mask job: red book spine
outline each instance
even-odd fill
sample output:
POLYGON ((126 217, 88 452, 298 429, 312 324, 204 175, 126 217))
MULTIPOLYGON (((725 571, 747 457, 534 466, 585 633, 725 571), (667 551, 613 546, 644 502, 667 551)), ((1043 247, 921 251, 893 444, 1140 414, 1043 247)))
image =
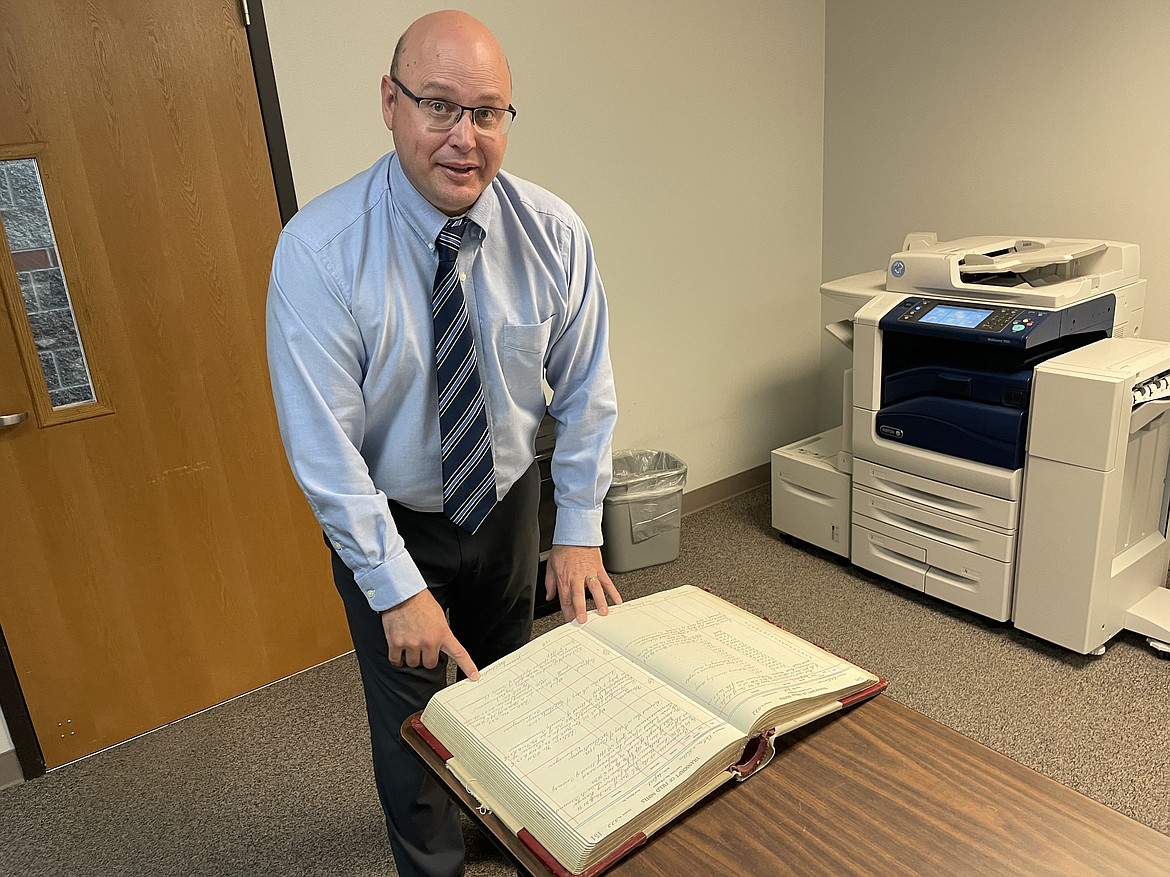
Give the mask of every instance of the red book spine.
POLYGON ((853 694, 840 700, 842 708, 847 708, 855 704, 873 697, 885 690, 888 685, 887 679, 879 677, 878 681, 869 687, 853 694))
POLYGON ((449 750, 428 730, 422 722, 420 715, 415 715, 411 717, 411 723, 412 727, 419 735, 439 756, 444 762, 448 761, 453 757, 449 750))

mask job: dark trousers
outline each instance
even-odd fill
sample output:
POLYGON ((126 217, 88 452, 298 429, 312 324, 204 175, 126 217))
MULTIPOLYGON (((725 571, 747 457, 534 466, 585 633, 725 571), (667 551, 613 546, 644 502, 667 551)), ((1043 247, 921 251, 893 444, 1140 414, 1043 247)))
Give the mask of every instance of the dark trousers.
MULTIPOLYGON (((535 463, 501 500, 474 535, 468 535, 438 513, 420 513, 390 502, 390 511, 409 552, 439 604, 447 611, 450 627, 480 669, 526 643, 531 635, 539 549, 538 519, 539 473, 535 463)), ((370 730, 376 787, 387 819, 387 830, 398 873, 404 877, 445 877, 464 873, 464 847, 457 806, 402 745, 399 728, 408 716, 421 709, 446 682, 446 655, 434 670, 391 666, 379 612, 372 610, 351 571, 331 548, 334 579, 345 606, 365 693, 370 730)))

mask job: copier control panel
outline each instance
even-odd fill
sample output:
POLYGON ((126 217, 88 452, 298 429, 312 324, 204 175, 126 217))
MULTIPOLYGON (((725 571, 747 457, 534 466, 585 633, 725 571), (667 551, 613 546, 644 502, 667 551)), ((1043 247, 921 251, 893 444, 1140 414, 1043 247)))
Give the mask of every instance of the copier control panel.
POLYGON ((1058 310, 1035 309, 1012 305, 921 297, 906 298, 884 315, 879 322, 881 330, 933 336, 939 338, 1028 349, 1040 346, 1061 337, 1099 331, 1104 338, 1112 329, 1116 300, 1115 295, 1110 294, 1058 310))
POLYGON ((1052 312, 1019 307, 915 297, 906 299, 881 321, 881 328, 886 331, 911 331, 917 334, 927 334, 970 341, 981 341, 1018 347, 1029 347, 1057 336, 1060 331, 1050 332, 1044 331, 1045 323, 1053 316, 1052 312))

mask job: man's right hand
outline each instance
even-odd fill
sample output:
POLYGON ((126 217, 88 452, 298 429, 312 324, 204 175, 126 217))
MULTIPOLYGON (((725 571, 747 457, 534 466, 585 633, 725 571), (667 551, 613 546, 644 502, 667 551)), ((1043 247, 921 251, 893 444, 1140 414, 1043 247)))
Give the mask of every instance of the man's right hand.
POLYGON ((425 667, 431 670, 437 666, 440 651, 447 654, 470 680, 478 680, 479 672, 467 651, 454 636, 448 625, 445 614, 429 590, 423 590, 397 605, 381 612, 381 619, 388 647, 388 660, 394 666, 425 667))

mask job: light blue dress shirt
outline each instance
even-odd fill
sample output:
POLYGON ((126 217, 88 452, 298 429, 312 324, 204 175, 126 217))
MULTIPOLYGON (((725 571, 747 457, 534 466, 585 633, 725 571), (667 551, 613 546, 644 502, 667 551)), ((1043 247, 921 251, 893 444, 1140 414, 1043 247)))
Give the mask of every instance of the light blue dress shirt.
MULTIPOLYGON (((376 611, 392 607, 427 587, 388 511, 386 496, 419 512, 443 510, 430 293, 438 260, 433 244, 447 218, 409 184, 392 152, 369 169, 306 204, 282 231, 276 250, 267 301, 268 358, 280 430, 292 471, 323 529, 376 611)), ((536 431, 546 408, 542 377, 554 391, 548 410, 558 423, 552 465, 557 513, 553 542, 568 545, 601 545, 601 506, 611 478, 611 440, 617 405, 608 350, 607 306, 588 233, 578 215, 559 197, 502 171, 465 215, 475 223, 466 231, 458 259, 486 399, 499 497, 503 495, 533 462, 536 431)))

